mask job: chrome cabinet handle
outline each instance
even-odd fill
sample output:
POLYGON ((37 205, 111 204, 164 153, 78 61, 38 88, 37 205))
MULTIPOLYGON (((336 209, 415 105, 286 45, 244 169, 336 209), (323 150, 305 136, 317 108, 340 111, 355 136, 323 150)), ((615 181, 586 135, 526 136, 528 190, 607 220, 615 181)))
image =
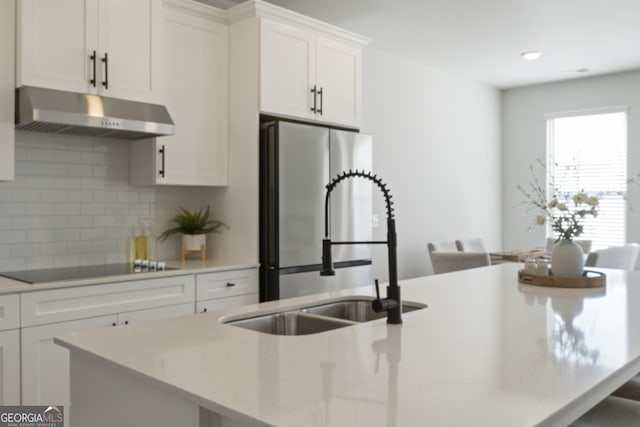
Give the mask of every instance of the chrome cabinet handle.
POLYGON ((317 114, 318 112, 321 116, 323 113, 323 88, 321 87, 317 93, 320 97, 320 107, 317 111, 317 114))

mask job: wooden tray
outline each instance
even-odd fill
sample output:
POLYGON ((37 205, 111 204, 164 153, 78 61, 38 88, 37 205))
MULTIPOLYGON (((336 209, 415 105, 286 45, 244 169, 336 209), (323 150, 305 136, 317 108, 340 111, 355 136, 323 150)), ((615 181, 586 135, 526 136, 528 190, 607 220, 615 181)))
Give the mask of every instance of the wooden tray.
POLYGON ((508 261, 521 262, 529 258, 537 258, 542 257, 549 254, 544 250, 532 250, 528 251, 515 251, 497 252, 489 254, 493 257, 508 261))
POLYGON ((518 281, 521 283, 532 285, 552 287, 571 288, 591 288, 602 287, 606 285, 606 275, 603 273, 595 271, 585 270, 582 276, 566 276, 568 277, 553 276, 551 271, 550 275, 544 276, 533 275, 525 273, 524 270, 518 270, 518 281))

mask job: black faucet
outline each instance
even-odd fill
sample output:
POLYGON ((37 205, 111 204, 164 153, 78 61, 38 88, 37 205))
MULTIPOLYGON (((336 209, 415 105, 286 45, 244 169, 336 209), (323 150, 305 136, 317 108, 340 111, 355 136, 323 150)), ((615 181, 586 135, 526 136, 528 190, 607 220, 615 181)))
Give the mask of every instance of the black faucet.
POLYGON ((397 238, 391 198, 389 191, 379 178, 370 172, 349 170, 343 172, 326 185, 325 210, 325 236, 322 243, 322 269, 319 275, 326 276, 335 275, 332 259, 331 245, 344 244, 386 244, 388 249, 389 284, 387 288, 387 297, 381 300, 380 296, 378 282, 375 280, 377 298, 372 303, 372 309, 376 312, 387 311, 387 323, 394 324, 402 324, 402 305, 400 288, 398 284, 397 273, 397 238), (365 178, 375 183, 383 193, 385 199, 387 218, 387 241, 354 241, 332 242, 329 236, 328 227, 330 192, 343 180, 355 177, 365 178))

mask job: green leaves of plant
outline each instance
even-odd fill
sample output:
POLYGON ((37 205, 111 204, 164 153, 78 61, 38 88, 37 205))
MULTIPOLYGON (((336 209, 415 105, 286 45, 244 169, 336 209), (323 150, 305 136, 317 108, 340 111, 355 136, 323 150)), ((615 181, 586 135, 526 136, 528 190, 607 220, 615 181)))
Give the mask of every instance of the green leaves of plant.
POLYGON ((163 241, 172 235, 179 233, 191 235, 206 234, 213 232, 219 232, 220 227, 230 228, 222 222, 210 218, 210 208, 207 204, 206 208, 201 208, 192 212, 182 207, 177 208, 177 214, 168 222, 176 224, 176 226, 168 229, 159 236, 159 240, 163 241))

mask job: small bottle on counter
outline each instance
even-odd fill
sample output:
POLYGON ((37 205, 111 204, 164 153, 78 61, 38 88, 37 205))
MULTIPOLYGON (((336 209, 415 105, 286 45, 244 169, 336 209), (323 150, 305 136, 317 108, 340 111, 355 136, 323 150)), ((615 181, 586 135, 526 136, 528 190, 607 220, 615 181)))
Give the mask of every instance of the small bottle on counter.
POLYGON ((526 274, 535 275, 537 274, 537 267, 535 259, 531 259, 530 258, 525 260, 524 271, 526 274))
POLYGON ((147 259, 148 257, 147 249, 148 245, 148 240, 145 234, 144 227, 140 226, 135 238, 135 258, 140 259, 147 259))

